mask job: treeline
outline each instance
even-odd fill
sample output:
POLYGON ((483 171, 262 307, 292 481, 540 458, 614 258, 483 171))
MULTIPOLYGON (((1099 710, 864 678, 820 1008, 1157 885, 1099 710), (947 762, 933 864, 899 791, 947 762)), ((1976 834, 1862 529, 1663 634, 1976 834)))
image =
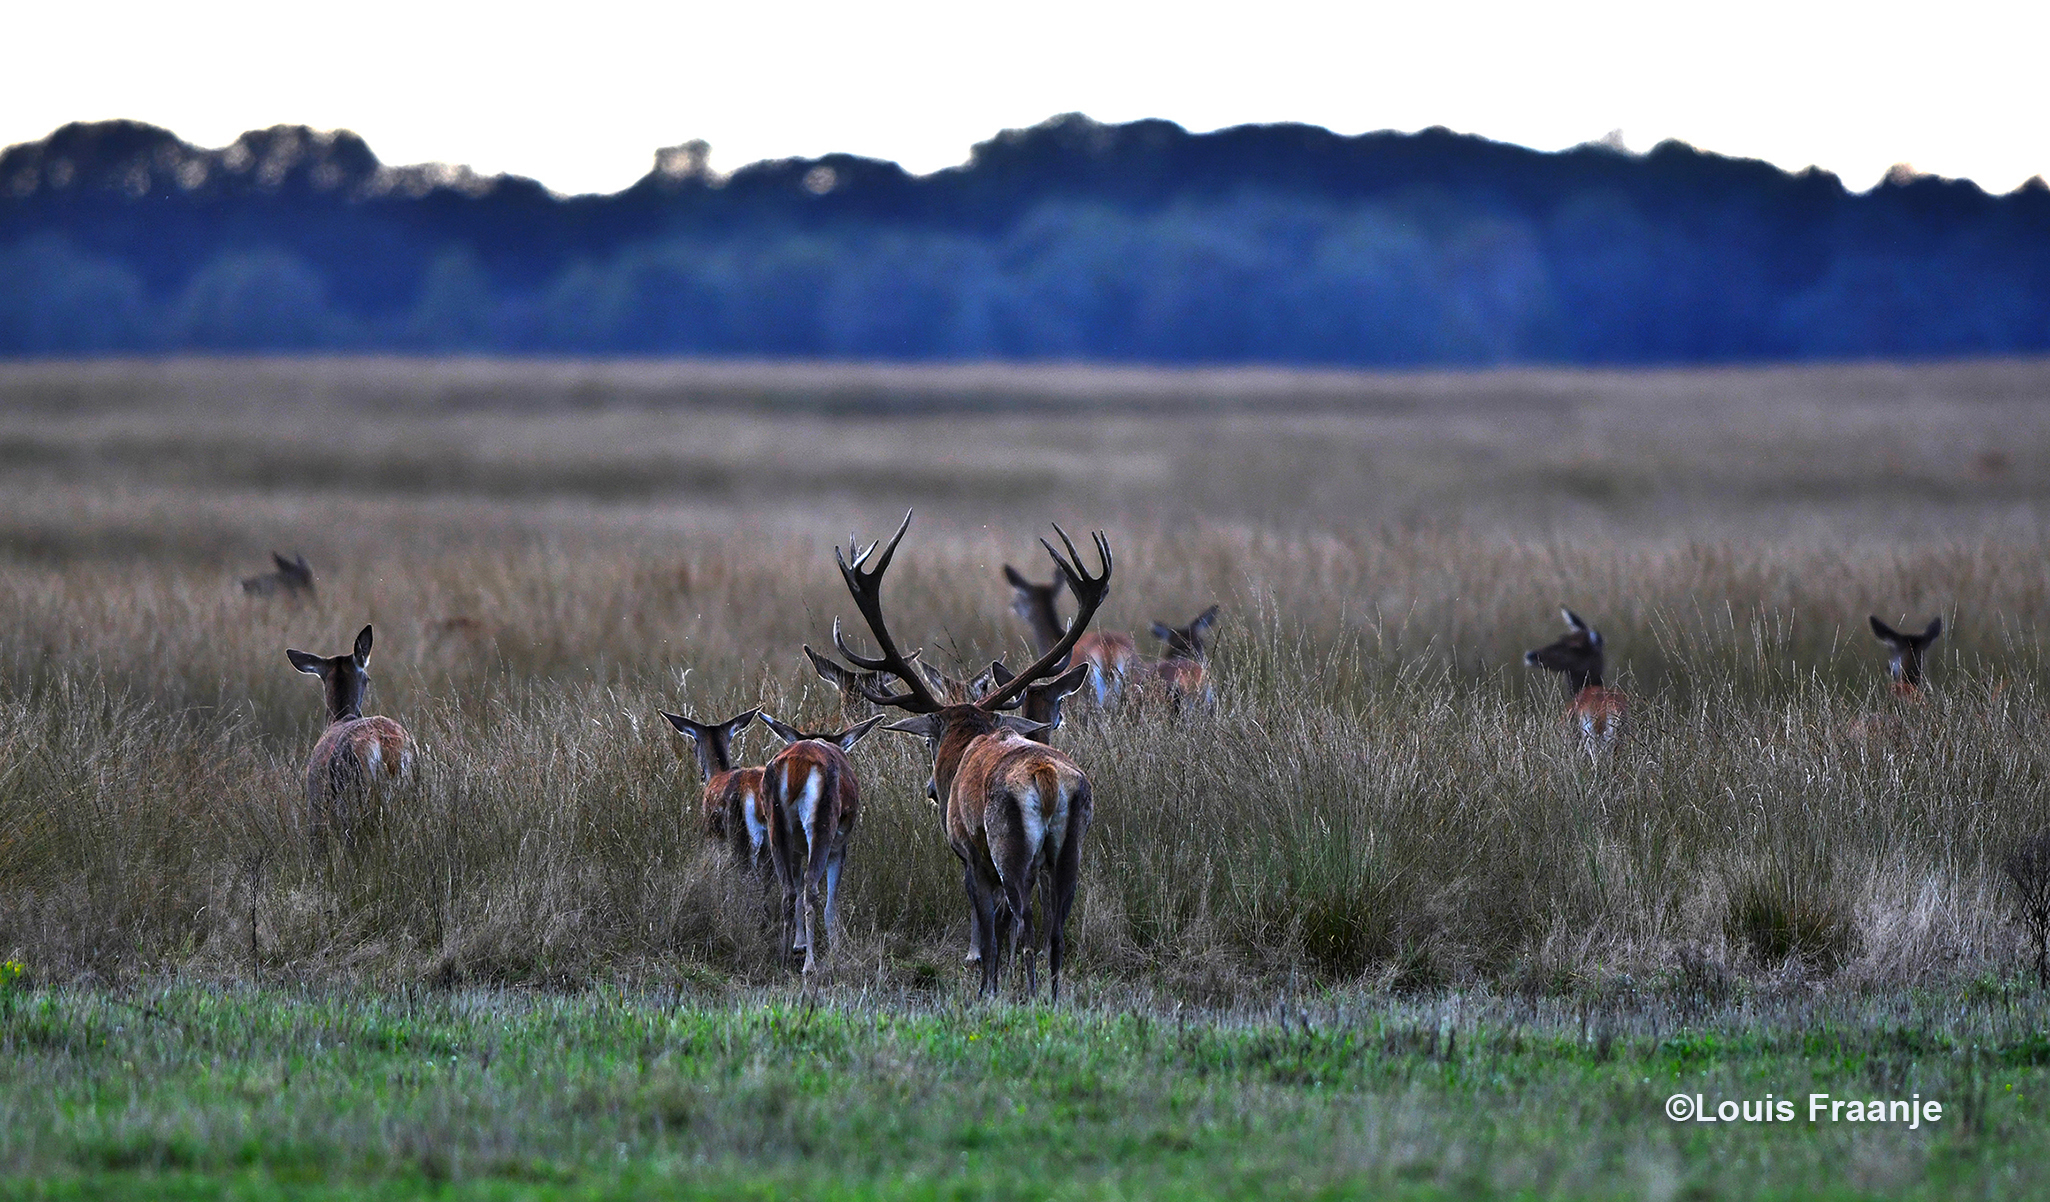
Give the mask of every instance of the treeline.
POLYGON ((725 177, 708 172, 701 144, 667 149, 644 180, 618 195, 556 198, 530 181, 436 168, 386 168, 357 137, 279 126, 209 151, 135 122, 75 125, 0 154, 0 354, 343 350, 612 354, 694 353, 912 359, 989 358, 1361 364, 1610 363, 2032 352, 2050 349, 2050 190, 2037 181, 2007 196, 1903 171, 1863 195, 1818 170, 1793 174, 1668 143, 1640 156, 1596 144, 1551 155, 1441 131, 1344 137, 1303 126, 1249 127, 1196 136, 1161 121, 1108 127, 1071 115, 979 145, 966 166, 924 177, 852 156, 759 163, 725 177))

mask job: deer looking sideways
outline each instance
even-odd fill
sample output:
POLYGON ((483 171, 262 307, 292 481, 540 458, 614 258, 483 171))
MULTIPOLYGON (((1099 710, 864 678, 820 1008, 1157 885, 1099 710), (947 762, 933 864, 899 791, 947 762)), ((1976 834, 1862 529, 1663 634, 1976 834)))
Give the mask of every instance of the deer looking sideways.
POLYGON ((784 935, 792 951, 803 951, 803 972, 813 971, 821 933, 829 941, 838 936, 837 887, 859 808, 859 788, 846 754, 886 716, 880 714, 835 733, 806 734, 764 713, 763 720, 787 745, 761 769, 763 792, 769 812, 768 837, 772 864, 783 893, 784 935), (823 932, 819 931, 813 915, 823 888, 823 932))
POLYGON ((1582 747, 1592 759, 1616 743, 1627 710, 1627 698, 1621 691, 1603 686, 1604 646, 1601 634, 1568 608, 1560 609, 1569 631, 1549 646, 1526 652, 1524 663, 1561 674, 1571 698, 1565 717, 1568 726, 1578 730, 1582 747))
POLYGON ((289 648, 286 656, 298 671, 318 676, 324 684, 329 725, 312 750, 307 769, 308 830, 317 841, 335 834, 346 846, 361 834, 374 809, 370 804, 382 789, 404 782, 411 774, 415 744, 405 730, 391 718, 361 715, 361 700, 368 681, 367 665, 372 649, 372 626, 366 625, 356 638, 352 652, 327 659, 289 648))
POLYGON ((657 711, 680 732, 691 738, 705 781, 701 806, 705 830, 710 838, 727 843, 736 865, 760 874, 769 860, 770 813, 763 790, 763 768, 733 768, 731 744, 760 714, 760 709, 752 709, 722 723, 705 724, 664 711, 657 711))
POLYGON ((1081 846, 1094 807, 1090 781, 1067 755, 1026 736, 1041 730, 1042 724, 1001 712, 1024 696, 1030 688, 1061 670, 1107 593, 1113 565, 1109 545, 1101 532, 1093 535, 1102 570, 1099 576, 1087 576, 1073 542, 1056 526, 1069 558, 1042 540, 1079 605, 1077 616, 1051 647, 1023 671, 972 702, 949 704, 934 694, 888 632, 880 604, 880 582, 911 520, 910 512, 890 542, 835 553, 843 578, 881 653, 877 659, 850 650, 835 623, 835 647, 858 669, 890 673, 904 683, 903 693, 869 692, 872 702, 915 714, 885 729, 925 737, 934 761, 930 789, 944 807, 949 844, 961 860, 974 925, 971 958, 980 955, 982 994, 997 990, 1005 946, 1022 958, 1028 994, 1036 993, 1036 971, 1028 937, 1032 930, 1031 898, 1041 892, 1053 997, 1057 1000, 1064 949, 1064 927, 1078 881, 1081 846))
MULTIPOLYGON (((1208 680, 1205 635, 1217 620, 1220 606, 1212 605, 1185 627, 1155 621, 1150 632, 1164 644, 1165 653, 1159 661, 1142 658, 1131 635, 1105 632, 1086 633, 1075 643, 1075 660, 1089 665, 1089 682, 1098 706, 1108 706, 1121 698, 1127 685, 1137 685, 1142 693, 1157 685, 1176 708, 1191 700, 1214 707, 1214 688, 1208 680)), ((1066 631, 1058 617, 1056 600, 1066 581, 1058 575, 1048 584, 1037 584, 1008 564, 1003 566, 1004 577, 1014 590, 1012 610, 1031 625, 1036 646, 1043 652, 1056 643, 1066 631)))

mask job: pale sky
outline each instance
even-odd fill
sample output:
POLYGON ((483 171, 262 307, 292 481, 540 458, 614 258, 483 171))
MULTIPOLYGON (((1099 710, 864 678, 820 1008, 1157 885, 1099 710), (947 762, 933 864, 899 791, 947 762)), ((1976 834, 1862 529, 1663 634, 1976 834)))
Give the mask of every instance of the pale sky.
POLYGON ((0 33, 9 47, 0 81, 0 146, 40 138, 65 121, 130 118, 156 123, 201 146, 222 147, 244 130, 283 123, 356 130, 386 164, 440 161, 534 177, 557 192, 617 191, 647 172, 657 147, 704 138, 720 171, 765 158, 843 151, 895 160, 920 173, 963 162, 973 142, 1071 110, 1111 123, 1160 116, 1199 132, 1249 122, 1302 121, 1344 133, 1437 126, 1552 150, 1620 131, 1633 150, 1673 136, 1717 152, 1832 170, 1862 190, 1899 162, 2003 192, 2050 168, 2050 107, 2043 90, 2050 6, 1975 2, 1907 5, 1728 0, 1712 4, 1477 2, 1402 5, 1048 0, 1035 4, 880 2, 467 4, 433 0, 366 0, 348 4, 236 0, 3 0, 0 33))

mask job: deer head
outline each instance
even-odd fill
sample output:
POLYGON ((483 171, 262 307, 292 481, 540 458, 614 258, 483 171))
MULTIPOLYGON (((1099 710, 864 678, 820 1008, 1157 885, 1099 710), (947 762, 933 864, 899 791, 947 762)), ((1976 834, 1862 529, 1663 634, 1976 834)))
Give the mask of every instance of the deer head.
POLYGON ((351 653, 334 657, 321 657, 293 649, 287 649, 288 659, 297 670, 320 677, 324 684, 330 724, 361 717, 361 699, 368 682, 367 664, 372 650, 372 626, 366 625, 357 636, 351 653))
POLYGON ((1901 692, 1915 692, 1921 688, 1923 681, 1923 658, 1928 648, 1943 632, 1943 624, 1940 616, 1932 620, 1920 634, 1898 632, 1884 623, 1875 615, 1869 615, 1868 620, 1875 636, 1889 647, 1889 671, 1895 690, 1901 692))
POLYGON ((1165 658, 1202 661, 1206 655, 1205 635, 1216 623, 1220 610, 1218 605, 1213 604, 1186 626, 1177 627, 1156 621, 1151 626, 1151 634, 1165 644, 1165 658))
POLYGON ((733 769, 731 748, 733 740, 762 713, 759 709, 752 709, 722 723, 705 724, 665 711, 657 711, 681 733, 691 738, 704 778, 708 784, 717 776, 733 769))
POLYGON ((1569 631, 1554 643, 1525 653, 1525 665, 1537 666, 1562 675, 1569 691, 1576 694, 1585 687, 1602 685, 1604 660, 1602 635, 1569 609, 1562 607, 1561 612, 1569 631))

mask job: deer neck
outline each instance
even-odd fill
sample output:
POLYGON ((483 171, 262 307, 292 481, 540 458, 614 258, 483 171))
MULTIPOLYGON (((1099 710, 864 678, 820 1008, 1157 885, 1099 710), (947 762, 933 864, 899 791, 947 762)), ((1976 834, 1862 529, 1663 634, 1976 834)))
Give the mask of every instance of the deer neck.
POLYGON ((1033 597, 1023 600, 1024 613, 1032 629, 1037 650, 1042 654, 1059 642, 1066 633, 1066 627, 1060 622, 1056 610, 1054 598, 1050 595, 1043 597, 1033 597))

